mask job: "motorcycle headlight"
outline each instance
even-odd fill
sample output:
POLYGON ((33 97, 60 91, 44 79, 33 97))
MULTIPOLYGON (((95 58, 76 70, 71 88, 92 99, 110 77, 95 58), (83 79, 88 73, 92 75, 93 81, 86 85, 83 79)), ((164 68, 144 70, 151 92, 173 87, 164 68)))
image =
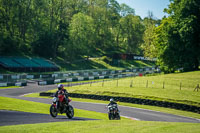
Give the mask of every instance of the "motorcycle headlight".
POLYGON ((57 98, 55 97, 51 100, 54 102, 58 101, 57 100, 57 98))

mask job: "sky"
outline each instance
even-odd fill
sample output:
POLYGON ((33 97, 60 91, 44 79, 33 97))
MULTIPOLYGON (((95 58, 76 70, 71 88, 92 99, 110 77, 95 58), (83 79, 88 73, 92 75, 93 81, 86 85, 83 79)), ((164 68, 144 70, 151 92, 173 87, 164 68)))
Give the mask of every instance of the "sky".
POLYGON ((127 5, 134 9, 135 9, 135 14, 140 16, 143 20, 143 18, 148 16, 148 11, 154 12, 153 13, 154 17, 158 19, 162 19, 162 18, 165 14, 167 17, 167 14, 163 12, 164 8, 168 8, 169 3, 170 4, 169 0, 117 0, 119 4, 125 3, 127 5))

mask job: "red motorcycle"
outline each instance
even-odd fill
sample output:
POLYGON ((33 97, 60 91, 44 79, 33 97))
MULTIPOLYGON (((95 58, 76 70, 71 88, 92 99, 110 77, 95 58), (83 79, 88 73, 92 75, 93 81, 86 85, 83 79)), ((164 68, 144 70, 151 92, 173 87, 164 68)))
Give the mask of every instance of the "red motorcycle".
POLYGON ((68 102, 66 102, 65 98, 66 100, 66 98, 63 92, 59 92, 61 93, 58 93, 58 97, 53 97, 52 101, 52 105, 50 107, 50 115, 55 118, 59 112, 60 114, 65 113, 66 113, 66 115, 69 119, 73 118, 74 114, 74 110, 73 107, 68 103, 71 102, 71 99, 68 98, 68 102))

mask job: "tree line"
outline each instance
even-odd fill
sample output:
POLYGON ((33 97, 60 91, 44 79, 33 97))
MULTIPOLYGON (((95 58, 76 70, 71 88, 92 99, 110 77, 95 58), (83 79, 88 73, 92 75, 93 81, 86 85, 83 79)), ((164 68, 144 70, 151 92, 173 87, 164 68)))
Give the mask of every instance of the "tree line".
POLYGON ((149 56, 157 57, 158 59, 157 63, 162 67, 160 68, 166 72, 173 72, 179 69, 185 71, 189 71, 198 70, 200 65, 200 24, 199 26, 200 20, 200 0, 170 0, 170 5, 164 11, 170 15, 165 17, 161 20, 161 24, 159 26, 155 26, 155 24, 150 24, 145 31, 144 36, 144 40, 143 47, 145 56, 149 56))
POLYGON ((0 0, 0 55, 31 55, 49 58, 53 58, 62 57, 63 59, 71 61, 86 56, 100 56, 109 53, 131 53, 143 55, 143 54, 148 57, 158 57, 158 65, 167 72, 173 72, 178 68, 182 68, 185 70, 191 70, 198 69, 200 57, 199 28, 199 13, 200 5, 198 0, 170 0, 171 2, 168 9, 163 10, 168 13, 170 17, 165 17, 161 20, 156 19, 150 11, 147 17, 143 19, 139 16, 135 15, 135 10, 124 3, 120 5, 116 0, 0 0))
POLYGON ((0 0, 0 13, 1 21, 0 19, 1 49, 1 55, 14 52, 22 52, 26 54, 32 54, 48 58, 52 57, 61 56, 70 59, 74 59, 84 55, 91 56, 97 53, 102 53, 110 51, 118 51, 138 53, 140 52, 138 45, 142 42, 142 35, 145 29, 141 18, 135 15, 135 11, 126 4, 120 4, 115 0, 8 0, 0 0))

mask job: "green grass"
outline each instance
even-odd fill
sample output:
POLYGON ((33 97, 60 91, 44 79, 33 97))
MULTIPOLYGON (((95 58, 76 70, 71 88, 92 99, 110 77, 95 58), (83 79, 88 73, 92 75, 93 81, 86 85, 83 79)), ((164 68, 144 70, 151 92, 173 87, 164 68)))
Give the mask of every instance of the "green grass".
POLYGON ((159 122, 150 122, 140 121, 124 120, 116 121, 101 120, 97 121, 84 121, 64 122, 49 123, 33 124, 22 125, 10 126, 4 126, 0 127, 0 132, 9 133, 9 132, 22 133, 30 132, 31 133, 39 133, 37 132, 44 133, 44 132, 57 133, 63 132, 70 133, 199 133, 200 131, 200 124, 194 123, 179 123, 159 122))
MULTIPOLYGON (((49 114, 49 112, 50 104, 46 104, 42 103, 34 102, 23 100, 11 98, 4 97, 0 97, 1 104, 0 105, 0 110, 9 110, 16 111, 29 112, 36 113, 49 114)), ((107 119, 107 115, 105 114, 92 111, 87 111, 79 109, 75 109, 75 117, 81 117, 97 119, 107 119)))
MULTIPOLYGON (((185 73, 177 74, 172 74, 155 76, 147 77, 127 78, 118 80, 118 87, 117 84, 117 80, 110 82, 98 83, 92 84, 92 86, 88 85, 84 85, 75 87, 65 88, 70 92, 78 92, 85 93, 109 95, 118 96, 118 95, 125 96, 146 98, 187 103, 199 105, 199 92, 193 92, 195 84, 199 83, 200 77, 200 72, 198 71, 196 72, 185 73), (181 91, 178 83, 174 83, 175 81, 180 82, 183 82, 181 91), (146 83, 147 79, 149 83, 153 83, 155 84, 149 84, 148 88, 146 88, 146 83), (164 81, 166 85, 164 89, 162 88, 162 82, 164 81), (133 87, 129 86, 133 79, 133 87), (161 85, 156 84, 158 81, 161 85), (186 85, 183 83, 186 82, 186 85)), ((88 111, 81 110, 75 109, 75 116, 77 113, 77 117, 96 118, 103 119, 96 121, 85 121, 63 122, 46 123, 38 124, 15 125, 13 126, 0 126, 0 132, 10 133, 11 132, 21 133, 32 132, 70 132, 98 133, 107 132, 120 133, 124 132, 131 133, 178 133, 200 133, 200 123, 193 123, 159 122, 135 121, 127 119, 123 119, 119 121, 111 121, 107 120, 107 115, 105 114, 88 111)), ((42 113, 49 114, 49 106, 51 105, 15 99, 10 98, 0 97, 1 104, 0 105, 0 109, 10 110, 14 110, 37 113, 42 113)), ((163 112, 167 112, 181 115, 194 117, 199 119, 199 114, 188 112, 175 110, 149 106, 143 105, 139 105, 124 103, 119 103, 120 105, 124 105, 143 108, 157 110, 163 110, 163 112)), ((94 102, 102 102, 102 101, 79 99, 72 98, 72 100, 94 102)), ((32 95, 37 97, 39 94, 33 94, 32 95)), ((104 103, 108 103, 105 100, 104 103)), ((56 90, 51 90, 54 92, 56 90)))
POLYGON ((41 113, 46 114, 48 113, 48 109, 50 106, 51 105, 40 103, 28 101, 17 99, 10 98, 4 97, 0 97, 1 104, 0 105, 0 109, 3 110, 8 110, 21 111, 26 112, 41 113))
POLYGON ((78 70, 96 69, 104 69, 121 70, 126 68, 130 68, 135 67, 133 68, 140 67, 150 67, 155 65, 155 62, 146 61, 142 61, 132 60, 133 61, 127 60, 120 60, 117 64, 112 62, 112 59, 108 58, 110 57, 102 56, 104 57, 96 58, 91 58, 88 60, 82 59, 71 62, 65 62, 65 60, 61 58, 58 57, 58 58, 54 60, 56 64, 57 63, 61 68, 61 71, 78 70))
POLYGON ((18 86, 10 86, 8 87, 0 87, 0 89, 4 89, 15 88, 21 88, 18 86))
MULTIPOLYGON (((16 125, 8 126, 0 126, 0 132, 7 133, 15 132, 16 133, 38 133, 38 132, 42 133, 46 132, 55 133, 65 132, 67 133, 69 132, 74 133, 78 132, 85 133, 100 133, 104 132, 115 133, 120 133, 124 132, 129 133, 152 133, 150 132, 157 133, 172 133, 176 132, 187 133, 199 133, 200 131, 200 124, 198 123, 178 123, 172 122, 174 123, 166 122, 136 121, 128 119, 124 119, 117 121, 110 121, 107 119, 107 115, 105 114, 89 111, 80 110, 76 109, 75 112, 75 116, 77 113, 77 117, 96 118, 101 119, 103 120, 91 121, 84 121, 62 122, 43 123, 35 124, 16 125)), ((9 110, 25 111, 26 112, 41 113, 48 114, 49 104, 45 104, 33 102, 22 100, 10 98, 2 97, 0 97, 1 104, 0 105, 0 109, 9 110)))
MULTIPOLYGON (((131 78, 126 78, 104 82, 75 86, 67 88, 68 92, 71 93, 94 94, 99 95, 101 95, 118 96, 139 98, 156 100, 180 103, 191 105, 199 106, 200 108, 200 90, 199 92, 193 91, 196 86, 196 85, 200 83, 200 71, 194 71, 196 72, 179 73, 175 74, 171 74, 152 76, 135 77, 131 78), (181 85, 181 90, 180 87, 180 83, 181 85), (130 87, 131 85, 132 83, 132 87, 130 87), (148 81, 148 86, 147 84, 148 81), (163 87, 164 84, 164 89, 163 87)), ((54 92, 57 90, 53 90, 49 92, 54 92)))

